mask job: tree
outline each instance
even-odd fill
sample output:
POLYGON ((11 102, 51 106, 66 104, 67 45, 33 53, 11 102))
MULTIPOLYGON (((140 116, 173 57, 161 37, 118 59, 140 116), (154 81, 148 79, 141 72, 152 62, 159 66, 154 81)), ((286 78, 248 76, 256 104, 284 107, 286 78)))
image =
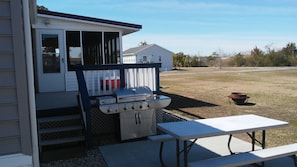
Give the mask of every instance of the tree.
POLYGON ((251 52, 251 54, 249 58, 247 60, 248 65, 251 66, 255 66, 259 67, 260 66, 264 66, 264 52, 260 49, 257 47, 255 47, 251 52))
POLYGON ((186 54, 183 58, 183 65, 182 63, 183 67, 190 67, 191 65, 191 57, 187 55, 186 54))
POLYGON ((216 65, 216 61, 217 57, 215 56, 208 56, 207 59, 207 64, 210 66, 215 66, 216 65))
POLYGON ((173 67, 175 68, 184 66, 183 65, 184 54, 181 52, 174 54, 173 57, 173 67))
POLYGON ((245 66, 246 65, 246 61, 241 53, 239 53, 236 55, 235 56, 233 59, 233 63, 234 61, 233 65, 238 67, 245 66))
POLYGON ((197 67, 201 65, 199 64, 200 62, 200 58, 197 56, 193 56, 191 59, 191 67, 197 67))
POLYGON ((42 6, 37 5, 37 10, 47 10, 48 12, 48 8, 45 7, 41 5, 42 6))
POLYGON ((141 41, 139 44, 139 46, 147 45, 149 44, 145 41, 141 41))
POLYGON ((287 60, 288 66, 290 66, 297 65, 296 48, 296 44, 294 43, 289 43, 285 46, 287 47, 282 48, 280 52, 281 52, 281 54, 285 56, 287 60))

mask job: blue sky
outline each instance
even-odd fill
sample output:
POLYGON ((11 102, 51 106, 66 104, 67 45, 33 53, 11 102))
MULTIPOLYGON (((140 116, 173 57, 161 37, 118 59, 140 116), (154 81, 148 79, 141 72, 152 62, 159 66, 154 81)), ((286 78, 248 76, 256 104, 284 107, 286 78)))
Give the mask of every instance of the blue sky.
POLYGON ((256 47, 256 46, 266 52, 267 47, 274 49, 280 49, 290 42, 297 43, 297 0, 58 0, 37 0, 37 5, 42 5, 53 11, 68 13, 131 23, 142 25, 142 29, 138 32, 123 37, 123 49, 125 50, 131 47, 136 47, 141 41, 145 41, 150 44, 154 43, 174 52, 182 52, 186 54, 204 56, 208 56, 215 51, 221 55, 232 54, 240 52, 246 53, 256 47))

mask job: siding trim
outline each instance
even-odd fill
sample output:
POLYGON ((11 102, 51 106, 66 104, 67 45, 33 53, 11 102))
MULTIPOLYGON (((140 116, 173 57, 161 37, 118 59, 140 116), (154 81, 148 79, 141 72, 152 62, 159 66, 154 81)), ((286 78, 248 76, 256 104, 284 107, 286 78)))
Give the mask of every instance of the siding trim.
MULTIPOLYGON (((27 77, 26 70, 27 72, 26 65, 25 42, 24 33, 22 9, 22 0, 11 0, 11 7, 12 31, 13 39, 14 57, 15 67, 16 85, 17 107, 19 115, 19 125, 21 140, 20 138, 21 150, 22 153, 32 155, 31 131, 30 128, 30 120, 29 118, 30 114, 29 110, 28 87, 27 77)), ((30 40, 26 42, 31 42, 30 40)))

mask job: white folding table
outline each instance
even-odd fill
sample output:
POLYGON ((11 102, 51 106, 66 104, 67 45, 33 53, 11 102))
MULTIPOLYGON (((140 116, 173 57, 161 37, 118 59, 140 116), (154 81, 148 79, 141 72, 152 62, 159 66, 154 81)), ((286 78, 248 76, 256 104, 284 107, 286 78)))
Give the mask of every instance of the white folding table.
POLYGON ((266 130, 269 129, 282 127, 288 125, 288 122, 278 120, 251 114, 246 115, 242 115, 222 117, 187 121, 172 122, 160 123, 157 124, 157 128, 166 133, 171 135, 176 138, 176 154, 177 166, 180 166, 180 149, 179 142, 181 141, 183 142, 184 164, 187 167, 188 161, 188 152, 191 147, 198 138, 210 137, 214 136, 225 135, 230 135, 228 143, 228 147, 231 154, 232 152, 230 146, 231 139, 233 134, 243 133, 247 133, 252 139, 252 150, 254 150, 255 142, 259 142, 264 150, 265 146, 265 138, 266 130), (255 131, 262 131, 262 141, 257 140, 255 136, 255 131), (193 139, 195 140, 188 146, 187 141, 193 139))

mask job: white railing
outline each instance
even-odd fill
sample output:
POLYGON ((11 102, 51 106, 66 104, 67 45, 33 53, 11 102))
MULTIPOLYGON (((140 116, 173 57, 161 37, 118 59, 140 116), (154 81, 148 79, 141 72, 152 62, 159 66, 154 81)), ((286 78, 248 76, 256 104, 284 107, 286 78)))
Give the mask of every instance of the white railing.
POLYGON ((119 89, 120 87, 120 77, 119 70, 87 70, 89 71, 84 71, 84 73, 87 89, 90 96, 102 95, 111 94, 114 89, 119 89))
POLYGON ((135 87, 148 86, 151 90, 156 91, 156 82, 155 78, 156 76, 156 72, 154 68, 133 68, 131 69, 126 69, 125 72, 125 79, 126 85, 124 86, 128 88, 133 87, 135 87))
POLYGON ((149 87, 152 91, 157 92, 159 91, 159 73, 160 63, 154 64, 131 64, 123 65, 125 64, 119 65, 105 65, 88 67, 82 66, 80 70, 83 70, 87 88, 89 95, 92 96, 105 95, 112 94, 113 90, 121 88, 141 87, 145 86, 149 87))

